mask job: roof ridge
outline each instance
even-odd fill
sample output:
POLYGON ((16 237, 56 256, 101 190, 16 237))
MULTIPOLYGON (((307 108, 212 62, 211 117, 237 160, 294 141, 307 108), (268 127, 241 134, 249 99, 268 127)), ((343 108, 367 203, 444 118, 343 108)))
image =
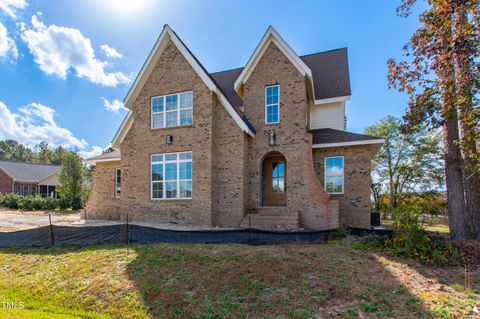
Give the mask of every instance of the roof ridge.
POLYGON ((0 159, 0 162, 7 162, 20 164, 37 165, 47 166, 60 167, 60 165, 51 164, 37 163, 31 163, 22 161, 10 160, 4 159, 0 159))
POLYGON ((230 69, 219 71, 214 72, 210 73, 211 75, 221 73, 232 71, 237 70, 243 69, 245 67, 238 67, 236 68, 230 69))
POLYGON ((324 51, 319 51, 315 53, 311 53, 299 56, 300 58, 319 54, 327 53, 335 51, 348 50, 348 47, 340 47, 342 48, 338 48, 324 51))
MULTIPOLYGON (((303 55, 299 55, 300 58, 320 54, 336 51, 346 50, 349 48, 347 47, 340 47, 342 48, 338 48, 324 51, 320 51, 303 55)), ((235 68, 218 71, 212 72, 208 74, 212 75, 236 70, 242 69, 246 66, 242 66, 244 67, 237 67, 235 68)))

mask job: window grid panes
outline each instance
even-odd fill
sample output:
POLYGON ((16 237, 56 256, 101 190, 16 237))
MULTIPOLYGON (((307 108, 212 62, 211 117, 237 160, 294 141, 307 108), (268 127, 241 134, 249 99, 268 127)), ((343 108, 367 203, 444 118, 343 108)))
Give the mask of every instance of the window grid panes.
POLYGON ((279 85, 271 86, 265 88, 265 118, 266 124, 279 123, 279 85))
POLYGON ((157 154, 151 156, 151 199, 192 199, 192 156, 191 152, 183 152, 181 153, 157 154))
POLYGON ((344 190, 344 159, 341 155, 337 157, 325 157, 325 189, 327 193, 332 194, 343 194, 344 190))
POLYGON ((275 193, 282 193, 285 191, 285 187, 284 176, 285 166, 284 162, 276 162, 272 163, 272 192, 275 193))
POLYGON ((151 100, 151 124, 152 128, 161 128, 192 124, 193 118, 193 95, 191 91, 182 93, 153 97, 151 100))
POLYGON ((119 168, 115 169, 115 195, 116 197, 120 197, 121 191, 121 169, 117 169, 119 168))

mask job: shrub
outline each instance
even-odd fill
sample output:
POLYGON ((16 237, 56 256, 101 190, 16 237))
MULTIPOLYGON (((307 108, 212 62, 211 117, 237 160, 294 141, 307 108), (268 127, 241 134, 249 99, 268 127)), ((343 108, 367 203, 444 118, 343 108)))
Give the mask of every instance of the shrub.
POLYGON ((420 219, 421 213, 421 207, 416 200, 412 199, 408 205, 403 205, 399 208, 395 210, 393 215, 394 221, 393 225, 394 229, 391 235, 384 238, 376 238, 368 243, 369 246, 379 248, 388 252, 394 255, 401 255, 415 258, 426 263, 446 263, 457 259, 459 256, 457 249, 443 241, 433 241, 423 229, 420 219))
POLYGON ((19 209, 24 211, 39 210, 50 210, 59 209, 63 210, 70 209, 77 210, 83 208, 83 202, 81 198, 77 197, 73 198, 71 197, 67 197, 58 199, 47 197, 45 198, 38 195, 34 196, 23 196, 15 194, 0 194, 0 207, 3 207, 11 209, 19 209))

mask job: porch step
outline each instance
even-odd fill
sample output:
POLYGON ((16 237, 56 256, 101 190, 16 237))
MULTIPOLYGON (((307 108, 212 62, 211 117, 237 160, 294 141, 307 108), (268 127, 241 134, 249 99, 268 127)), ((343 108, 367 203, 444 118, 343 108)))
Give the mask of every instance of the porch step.
POLYGON ((292 213, 287 214, 283 213, 265 212, 261 213, 247 214, 243 219, 241 225, 242 228, 249 228, 271 230, 284 230, 299 229, 299 213, 292 214, 292 213))

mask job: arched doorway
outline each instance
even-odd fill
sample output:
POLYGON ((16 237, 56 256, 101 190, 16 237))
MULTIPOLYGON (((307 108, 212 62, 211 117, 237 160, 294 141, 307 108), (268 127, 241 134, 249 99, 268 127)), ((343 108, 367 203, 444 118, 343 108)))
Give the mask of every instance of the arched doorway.
POLYGON ((262 163, 262 206, 285 206, 287 201, 287 165, 285 157, 280 152, 274 152, 267 154, 262 163))

